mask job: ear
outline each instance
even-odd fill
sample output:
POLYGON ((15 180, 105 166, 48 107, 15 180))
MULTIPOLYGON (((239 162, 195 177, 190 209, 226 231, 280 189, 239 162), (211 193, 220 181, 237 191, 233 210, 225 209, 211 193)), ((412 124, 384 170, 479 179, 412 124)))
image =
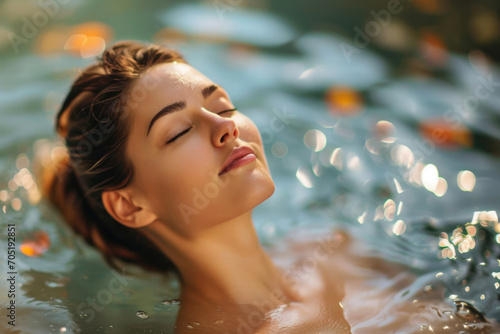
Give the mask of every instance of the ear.
POLYGON ((148 225, 155 221, 158 217, 153 212, 148 209, 134 203, 129 191, 125 189, 119 189, 121 190, 104 191, 101 196, 103 204, 110 216, 120 223, 128 227, 137 228, 148 225))

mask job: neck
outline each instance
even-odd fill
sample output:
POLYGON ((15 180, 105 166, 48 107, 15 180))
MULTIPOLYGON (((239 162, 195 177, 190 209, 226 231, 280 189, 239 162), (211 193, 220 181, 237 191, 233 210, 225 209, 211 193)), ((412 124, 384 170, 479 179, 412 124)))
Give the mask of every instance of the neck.
POLYGON ((176 265, 180 270, 183 282, 183 288, 181 299, 200 299, 213 305, 228 304, 228 303, 241 304, 271 303, 277 306, 297 299, 270 258, 261 247, 251 217, 251 211, 241 216, 229 221, 211 228, 201 235, 187 239, 174 236, 163 224, 159 222, 147 232, 157 245, 176 265))

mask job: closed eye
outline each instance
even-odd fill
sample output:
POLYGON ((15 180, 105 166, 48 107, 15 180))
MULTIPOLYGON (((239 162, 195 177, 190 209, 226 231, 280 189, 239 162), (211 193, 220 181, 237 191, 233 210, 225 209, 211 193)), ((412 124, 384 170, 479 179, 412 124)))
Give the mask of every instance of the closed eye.
POLYGON ((189 128, 176 135, 171 139, 167 141, 167 145, 168 144, 175 141, 179 138, 181 137, 189 131, 192 127, 189 127, 189 128))
POLYGON ((226 110, 218 113, 219 115, 224 113, 229 112, 236 111, 237 109, 238 108, 233 108, 235 109, 226 110))
MULTIPOLYGON (((188 132, 193 128, 191 127, 190 127, 185 130, 174 136, 174 137, 167 141, 167 144, 174 142, 188 132)), ((218 113, 218 115, 229 112, 232 112, 237 110, 237 108, 233 108, 235 109, 226 110, 218 113)))

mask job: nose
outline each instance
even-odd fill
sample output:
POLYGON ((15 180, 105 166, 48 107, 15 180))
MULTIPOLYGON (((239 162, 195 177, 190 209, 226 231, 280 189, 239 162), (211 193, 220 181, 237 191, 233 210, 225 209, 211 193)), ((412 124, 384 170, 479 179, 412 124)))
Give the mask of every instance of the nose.
POLYGON ((216 147, 220 147, 224 146, 228 143, 235 140, 239 137, 239 131, 235 121, 229 118, 225 118, 220 116, 216 116, 221 119, 219 119, 215 127, 213 138, 213 143, 216 147))
POLYGON ((231 118, 220 116, 212 112, 205 113, 210 117, 213 124, 212 139, 213 145, 217 147, 221 147, 232 141, 236 140, 239 136, 239 130, 237 125, 235 121, 231 118))

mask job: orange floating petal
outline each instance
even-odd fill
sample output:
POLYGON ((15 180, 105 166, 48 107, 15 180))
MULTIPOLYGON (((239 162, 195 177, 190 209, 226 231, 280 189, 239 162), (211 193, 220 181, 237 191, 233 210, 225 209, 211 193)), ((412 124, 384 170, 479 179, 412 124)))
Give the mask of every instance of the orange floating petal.
POLYGON ((38 231, 31 236, 25 239, 20 246, 19 250, 27 256, 32 257, 37 257, 41 255, 45 252, 50 248, 50 239, 47 233, 43 231, 38 231))
POLYGON ((362 107, 363 102, 362 97, 359 92, 355 90, 350 87, 344 86, 333 86, 327 90, 325 98, 330 112, 335 115, 353 115, 359 113, 362 107))
POLYGON ((426 60, 435 65, 444 65, 448 58, 448 52, 444 43, 440 36, 433 32, 428 30, 424 30, 421 35, 420 44, 420 53, 426 60))
POLYGON ((452 124, 441 119, 436 120, 430 120, 422 122, 419 127, 419 131, 423 137, 429 139, 438 146, 450 149, 457 148, 461 146, 466 147, 472 147, 473 143, 473 138, 469 129, 462 125, 452 124))

